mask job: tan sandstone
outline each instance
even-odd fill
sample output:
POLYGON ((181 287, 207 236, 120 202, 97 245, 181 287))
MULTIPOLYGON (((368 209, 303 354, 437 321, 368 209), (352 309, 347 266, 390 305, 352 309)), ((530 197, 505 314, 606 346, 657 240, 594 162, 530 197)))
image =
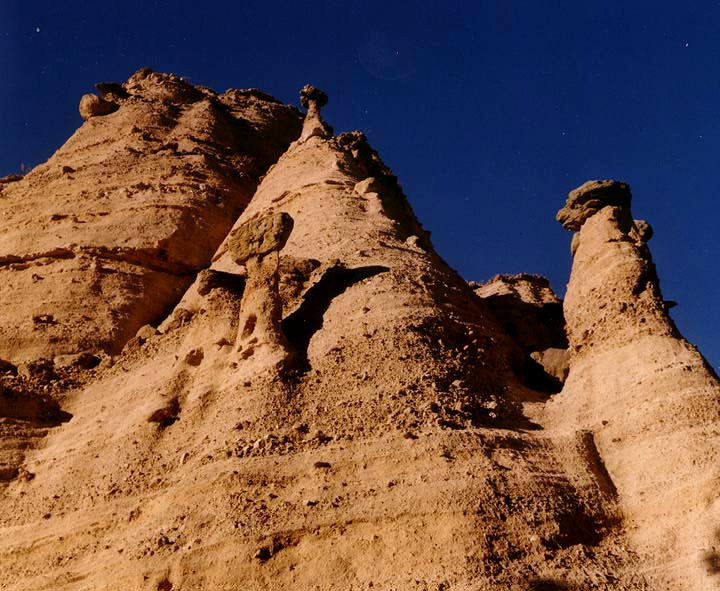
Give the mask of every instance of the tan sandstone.
POLYGON ((97 90, 119 110, 89 119, 47 163, 3 187, 0 204, 9 219, 0 236, 5 255, 0 356, 0 588, 12 590, 372 589, 485 591, 711 589, 717 582, 716 524, 717 383, 698 353, 678 335, 667 316, 647 247, 648 229, 629 215, 629 188, 603 180, 574 193, 561 218, 580 232, 565 303, 537 275, 503 275, 471 288, 435 251, 396 179, 360 131, 334 135, 321 114, 327 96, 314 86, 302 89, 306 117, 257 90, 216 92, 143 68, 123 84, 100 83, 97 90))

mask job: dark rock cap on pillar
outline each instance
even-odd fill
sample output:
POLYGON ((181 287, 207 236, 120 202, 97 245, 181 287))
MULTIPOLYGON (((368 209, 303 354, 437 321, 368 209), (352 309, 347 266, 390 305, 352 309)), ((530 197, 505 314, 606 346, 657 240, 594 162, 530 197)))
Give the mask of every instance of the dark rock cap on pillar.
POLYGON ((300 97, 301 105, 306 108, 310 108, 310 103, 313 101, 318 108, 325 106, 328 101, 328 97, 326 93, 320 89, 307 83, 300 91, 300 97))
POLYGON ((631 199, 631 192, 628 184, 620 181, 612 180, 591 180, 570 192, 564 207, 558 211, 556 218, 567 230, 578 231, 586 220, 606 206, 630 207, 631 199))
POLYGON ((300 90, 300 100, 302 105, 308 110, 304 121, 302 133, 297 143, 301 144, 312 137, 318 137, 327 139, 333 136, 333 129, 323 121, 320 111, 323 106, 327 104, 328 100, 327 94, 317 87, 307 84, 300 90))
POLYGON ((233 260, 236 264, 243 265, 250 259, 256 257, 262 257, 272 252, 282 250, 292 231, 294 224, 293 218, 285 212, 276 212, 267 215, 254 217, 233 230, 224 244, 214 256, 213 261, 218 260, 226 251, 230 251, 233 260))

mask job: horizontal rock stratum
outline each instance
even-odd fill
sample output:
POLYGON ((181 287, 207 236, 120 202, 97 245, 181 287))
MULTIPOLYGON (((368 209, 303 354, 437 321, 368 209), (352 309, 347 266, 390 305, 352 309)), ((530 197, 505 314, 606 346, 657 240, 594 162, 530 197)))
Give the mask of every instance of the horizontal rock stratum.
POLYGON ((468 284, 440 258, 395 178, 361 132, 335 134, 320 113, 329 97, 309 84, 300 93, 306 115, 258 90, 214 91, 144 68, 124 83, 101 83, 79 103, 84 124, 53 156, 24 177, 0 178, 2 303, 0 320, 0 588, 11 590, 377 589, 450 590, 716 590, 720 584, 720 514, 717 485, 720 384, 699 353, 679 335, 667 313, 648 248, 651 226, 632 217, 630 187, 616 181, 591 181, 573 191, 557 219, 573 232, 573 270, 564 303, 537 275, 499 275, 484 284, 468 284))

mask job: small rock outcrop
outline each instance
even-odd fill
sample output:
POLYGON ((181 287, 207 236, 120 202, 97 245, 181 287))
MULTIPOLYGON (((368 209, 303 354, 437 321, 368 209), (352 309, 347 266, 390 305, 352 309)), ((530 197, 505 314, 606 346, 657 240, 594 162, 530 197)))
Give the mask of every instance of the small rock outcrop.
POLYGON ((118 109, 118 105, 112 102, 103 99, 93 94, 84 94, 81 98, 79 106, 79 112, 84 121, 91 118, 110 114, 114 112, 118 109))

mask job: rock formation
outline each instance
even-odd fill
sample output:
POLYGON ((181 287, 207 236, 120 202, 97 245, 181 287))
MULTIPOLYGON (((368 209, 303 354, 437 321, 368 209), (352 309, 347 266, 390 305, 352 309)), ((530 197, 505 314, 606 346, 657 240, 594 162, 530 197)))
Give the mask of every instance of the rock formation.
POLYGON ((516 364, 525 377, 525 383, 534 389, 551 393, 558 392, 567 376, 568 368, 568 357, 562 303, 553 292, 547 279, 541 276, 524 273, 516 275, 497 275, 484 284, 470 283, 476 294, 483 299, 505 331, 521 348, 525 354, 522 360, 518 360, 516 364))
POLYGON ((293 219, 283 211, 249 219, 233 230, 215 258, 219 258, 227 252, 235 265, 245 265, 246 277, 236 344, 241 359, 246 359, 251 356, 260 348, 265 347, 269 349, 266 354, 279 356, 278 361, 285 359, 289 353, 287 342, 281 326, 282 318, 282 303, 279 290, 279 252, 285 245, 293 228, 293 219))
POLYGON ((566 228, 575 231, 573 267, 564 305, 571 356, 569 377, 562 392, 547 411, 553 425, 587 430, 593 437, 618 493, 630 539, 639 552, 652 589, 711 590, 720 585, 717 553, 720 512, 718 456, 720 449, 720 383, 698 351, 680 336, 668 315, 647 243, 651 235, 648 223, 631 218, 629 185, 613 181, 592 181, 571 192, 565 206, 556 217, 566 228))
POLYGON ((86 94, 81 99, 79 107, 79 112, 84 121, 94 117, 107 115, 117 110, 118 105, 112 102, 103 99, 93 94, 86 94))
POLYGON ((302 143, 313 137, 329 138, 333 132, 332 128, 325 123, 320 114, 320 109, 327 103, 328 99, 327 95, 321 90, 311 85, 306 85, 301 91, 300 95, 301 105, 308 109, 304 120, 303 129, 298 142, 302 143))
POLYGON ((0 351, 13 362, 90 350, 117 354, 142 325, 159 322, 180 299, 198 271, 204 268, 253 194, 259 178, 297 136, 301 126, 300 112, 256 91, 229 91, 221 95, 190 85, 179 78, 142 69, 121 86, 100 85, 106 98, 83 96, 80 112, 93 114, 53 157, 18 181, 2 185, 2 233, 0 237, 0 351), (119 108, 112 112, 101 106, 107 97, 119 108))
POLYGON ((560 219, 578 232, 572 278, 563 304, 541 277, 501 275, 482 285, 465 283, 437 254, 398 183, 360 131, 335 135, 320 114, 328 96, 308 85, 300 93, 306 116, 257 90, 216 92, 144 68, 123 84, 98 83, 99 96, 83 103, 118 105, 111 113, 95 110, 65 147, 25 177, 2 183, 4 278, 0 321, 0 586, 4 589, 384 589, 573 590, 710 589, 718 580, 714 550, 717 383, 695 350, 679 338, 665 311, 646 244, 649 226, 632 220, 628 186, 600 181, 573 193, 560 219))

